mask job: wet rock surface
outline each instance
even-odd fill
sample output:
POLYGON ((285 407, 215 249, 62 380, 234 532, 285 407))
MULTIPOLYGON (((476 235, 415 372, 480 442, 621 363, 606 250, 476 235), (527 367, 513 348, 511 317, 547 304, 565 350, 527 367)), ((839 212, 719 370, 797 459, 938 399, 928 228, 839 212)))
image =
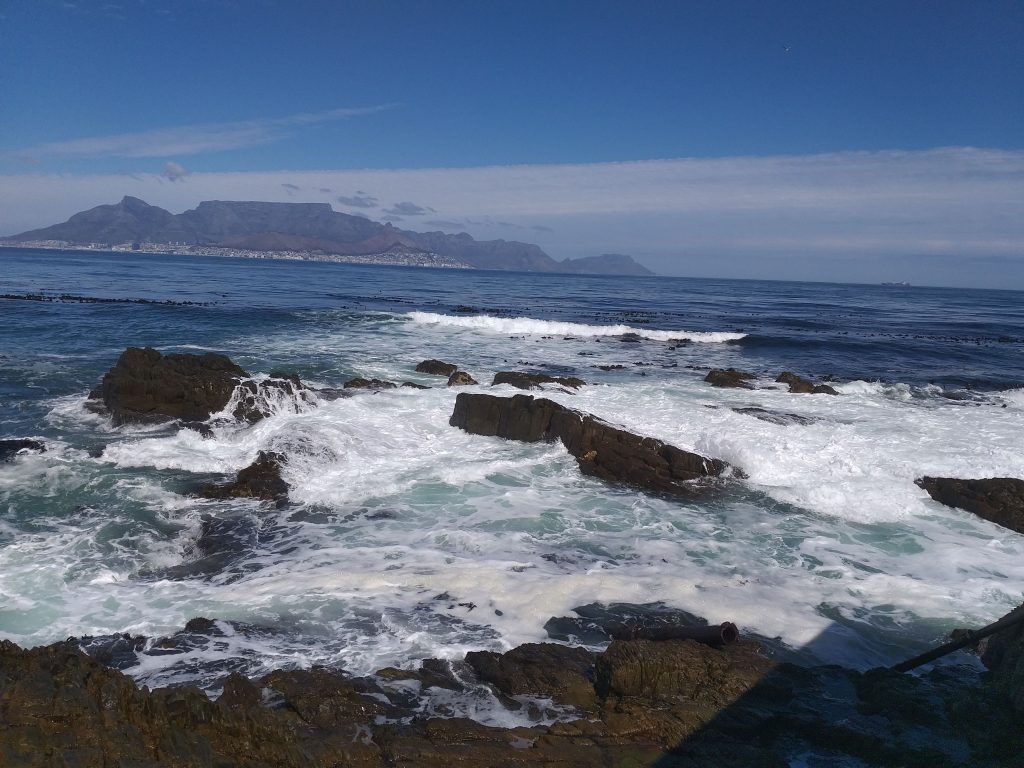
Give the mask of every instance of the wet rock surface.
POLYGON ((0 440, 0 462, 9 462, 14 461, 15 457, 20 454, 35 453, 41 453, 46 451, 46 445, 39 440, 21 438, 23 439, 8 439, 0 440))
POLYGON ((519 389, 527 390, 532 389, 540 389, 542 384, 554 384, 575 389, 584 386, 586 382, 576 377, 560 377, 543 374, 509 371, 503 371, 495 374, 491 385, 508 384, 519 389))
POLYGON ((90 396, 90 400, 100 400, 110 414, 115 425, 131 423, 152 423, 177 419, 188 421, 203 421, 226 407, 236 386, 248 374, 224 355, 212 353, 163 355, 155 349, 130 347, 121 354, 116 364, 104 376, 100 385, 90 396))
POLYGON ((721 460, 706 458, 651 438, 645 438, 611 426, 591 415, 572 410, 551 400, 524 395, 502 398, 485 394, 459 393, 450 424, 475 434, 500 437, 528 442, 560 440, 577 462, 583 473, 611 482, 626 483, 649 491, 676 495, 692 493, 693 488, 686 482, 720 476, 730 466, 721 460))
POLYGON ((245 498, 280 501, 286 499, 289 487, 280 475, 285 458, 281 453, 260 451, 255 461, 238 472, 235 481, 224 484, 210 484, 202 486, 197 492, 198 497, 210 499, 245 498))
POLYGON ((397 388, 395 384, 391 382, 374 378, 368 379, 361 377, 356 377, 347 381, 343 385, 343 389, 392 389, 397 388))
POLYGON ((914 481, 917 485, 926 491, 935 500, 947 506, 963 509, 992 522, 1024 534, 1024 480, 1013 478, 964 479, 925 476, 914 481))
POLYGON ((838 391, 831 386, 822 384, 818 385, 813 384, 810 380, 803 378, 791 372, 787 371, 780 374, 776 379, 776 383, 784 383, 788 385, 790 393, 820 394, 839 395, 838 391))
MULTIPOLYGON (((838 667, 800 667, 770 660, 749 640, 718 650, 687 640, 656 641, 615 641, 603 652, 552 644, 524 645, 505 653, 479 652, 466 656, 463 681, 449 672, 453 663, 428 660, 416 671, 384 670, 374 677, 351 677, 336 669, 279 670, 254 680, 232 671, 223 678, 223 692, 216 702, 194 687, 146 690, 68 642, 30 650, 0 641, 0 765, 15 767, 83 766, 87 768, 313 766, 562 766, 759 766, 826 765, 889 766, 1013 766, 1024 757, 1024 722, 997 690, 972 686, 942 667, 919 677, 881 669, 862 674, 838 667), (513 710, 531 697, 563 706, 560 718, 550 724, 500 728, 465 719, 424 716, 422 701, 392 681, 411 680, 457 692, 485 684, 513 710)), ((118 635, 114 641, 92 647, 106 658, 137 648, 143 639, 118 635)), ((197 618, 171 640, 188 645, 187 637, 219 632, 218 622, 197 618)))
POLYGON ((459 366, 436 359, 429 359, 421 362, 415 368, 416 372, 448 377, 455 373, 459 366))
POLYGON ((754 406, 747 407, 737 407, 731 408, 734 412, 749 416, 766 422, 784 426, 798 425, 805 426, 822 421, 813 417, 804 416, 785 412, 774 411, 754 406))
POLYGON ((272 373, 269 378, 258 382, 251 380, 240 382, 237 389, 237 404, 232 413, 234 418, 251 423, 256 423, 270 414, 275 408, 283 406, 292 412, 299 412, 300 404, 313 402, 310 392, 294 374, 272 373))
POLYGON ((743 372, 729 367, 729 369, 712 369, 706 376, 704 381, 716 387, 723 388, 732 388, 753 389, 753 386, 748 382, 755 378, 754 374, 743 372))
POLYGON ((476 380, 469 374, 463 371, 455 371, 450 376, 447 383, 448 387, 457 386, 473 385, 477 384, 476 380))

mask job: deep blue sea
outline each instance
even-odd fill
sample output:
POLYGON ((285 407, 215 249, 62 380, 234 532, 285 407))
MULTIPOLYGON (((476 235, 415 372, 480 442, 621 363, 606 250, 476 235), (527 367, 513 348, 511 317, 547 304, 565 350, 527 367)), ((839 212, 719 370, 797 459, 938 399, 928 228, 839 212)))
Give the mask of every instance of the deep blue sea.
MULTIPOLYGON (((0 299, 0 436, 41 438, 49 450, 0 465, 0 636, 26 645, 123 632, 158 638, 198 615, 226 621, 226 637, 188 654, 142 655, 127 672, 152 685, 195 680, 210 688, 231 668, 251 674, 289 665, 330 664, 358 673, 546 639, 545 621, 591 603, 664 603, 767 639, 774 652, 864 668, 898 661, 942 640, 952 628, 989 623, 1023 601, 1024 537, 932 501, 913 481, 923 475, 1024 477, 1024 293, 911 287, 666 278, 591 277, 361 266, 284 261, 1 249, 0 293, 196 302, 186 305, 0 299), (447 425, 457 391, 413 368, 426 357, 455 362, 481 383, 468 389, 511 396, 516 390, 488 385, 497 370, 575 374, 589 383, 576 394, 552 389, 544 395, 627 428, 732 463, 747 474, 701 502, 660 499, 582 476, 560 445, 525 444, 469 435, 447 425), (87 394, 127 346, 148 346, 167 352, 222 351, 256 377, 284 368, 316 387, 339 387, 354 375, 428 385, 284 407, 257 425, 219 423, 212 439, 171 427, 117 427, 83 408, 87 394), (290 504, 197 500, 188 492, 247 466, 261 449, 285 453, 290 504), (791 394, 773 380, 783 369, 833 384, 840 396, 791 394), (702 378, 712 368, 733 367, 757 374, 753 391, 712 388, 702 378), (222 556, 204 559, 195 542, 211 519, 224 525, 222 556)), ((947 663, 971 665, 962 653, 947 663)))

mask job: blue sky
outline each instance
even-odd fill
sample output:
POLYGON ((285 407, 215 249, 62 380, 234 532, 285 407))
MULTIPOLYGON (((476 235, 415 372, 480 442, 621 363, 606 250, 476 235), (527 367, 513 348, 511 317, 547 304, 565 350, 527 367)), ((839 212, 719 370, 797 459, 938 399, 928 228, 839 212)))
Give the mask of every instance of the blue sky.
POLYGON ((744 2, 319 2, 144 0, 7 0, 0 10, 0 235, 61 220, 78 210, 133 194, 177 212, 211 197, 325 201, 342 211, 390 219, 409 229, 444 229, 537 242, 556 258, 626 251, 663 274, 964 284, 1024 287, 1024 6, 1019 0, 744 2))

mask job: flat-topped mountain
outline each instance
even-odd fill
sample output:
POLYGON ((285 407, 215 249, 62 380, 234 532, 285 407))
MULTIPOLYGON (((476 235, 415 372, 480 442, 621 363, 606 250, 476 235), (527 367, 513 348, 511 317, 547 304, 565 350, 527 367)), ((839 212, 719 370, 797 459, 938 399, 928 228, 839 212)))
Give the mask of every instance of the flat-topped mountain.
POLYGON ((465 233, 453 235, 438 231, 422 233, 403 230, 362 217, 334 211, 328 203, 285 203, 245 201, 203 201, 195 208, 176 215, 128 195, 116 204, 99 206, 73 215, 66 222, 4 238, 3 242, 61 241, 74 245, 141 243, 203 245, 258 251, 291 251, 346 255, 371 255, 396 250, 409 253, 435 253, 481 269, 596 274, 653 275, 629 256, 614 254, 556 261, 535 244, 503 240, 479 241, 465 233))

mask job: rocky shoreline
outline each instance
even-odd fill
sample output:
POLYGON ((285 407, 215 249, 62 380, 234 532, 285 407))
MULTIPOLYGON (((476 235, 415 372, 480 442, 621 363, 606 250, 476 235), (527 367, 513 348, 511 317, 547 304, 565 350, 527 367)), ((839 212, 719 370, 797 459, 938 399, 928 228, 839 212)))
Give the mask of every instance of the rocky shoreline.
MULTIPOLYGON (((862 672, 834 666, 802 666, 782 658, 767 644, 676 611, 668 620, 618 621, 577 610, 579 617, 552 618, 546 626, 555 643, 526 644, 502 653, 475 650, 458 659, 424 659, 413 669, 385 669, 357 678, 337 669, 281 669, 254 679, 221 672, 222 694, 213 701, 198 687, 140 688, 124 673, 149 655, 187 652, 226 632, 249 632, 245 626, 198 617, 170 638, 80 638, 29 650, 0 641, 0 766, 148 767, 153 766, 526 766, 779 766, 827 764, 886 766, 1021 765, 1024 759, 1024 622, 982 641, 977 649, 988 671, 975 678, 960 669, 938 666, 919 676, 878 669, 862 672), (513 727, 490 725, 425 706, 439 690, 453 697, 480 695, 524 724, 513 727)), ((216 417, 255 423, 279 409, 313 406, 319 398, 366 396, 397 385, 374 379, 351 379, 342 390, 313 390, 289 372, 254 378, 223 355, 162 354, 152 349, 128 348, 90 395, 89 407, 119 424, 173 422, 207 436, 216 417)), ((575 459, 582 473, 649 493, 676 497, 711 491, 743 478, 742 469, 619 428, 543 397, 459 392, 449 424, 470 433, 516 440, 560 442, 575 459)), ((924 477, 917 482, 938 501, 970 511, 1019 531, 1024 527, 1024 481, 1008 478, 969 480, 924 477)), ((242 497, 287 504, 286 454, 262 452, 232 480, 198 487, 195 495, 211 499, 242 497)), ((491 384, 571 393, 586 384, 581 379, 505 370, 491 384)), ((415 370, 446 378, 448 387, 477 383, 454 364, 429 359, 415 370)), ((47 449, 37 439, 0 440, 0 461, 47 449)), ((796 393, 837 395, 837 390, 785 372, 776 379, 796 393)), ((755 376, 731 369, 708 373, 709 385, 751 388, 755 376)), ((217 520, 209 517, 195 546, 204 558, 217 561, 217 520)), ((794 415, 750 409, 752 417, 799 425, 794 415)))

